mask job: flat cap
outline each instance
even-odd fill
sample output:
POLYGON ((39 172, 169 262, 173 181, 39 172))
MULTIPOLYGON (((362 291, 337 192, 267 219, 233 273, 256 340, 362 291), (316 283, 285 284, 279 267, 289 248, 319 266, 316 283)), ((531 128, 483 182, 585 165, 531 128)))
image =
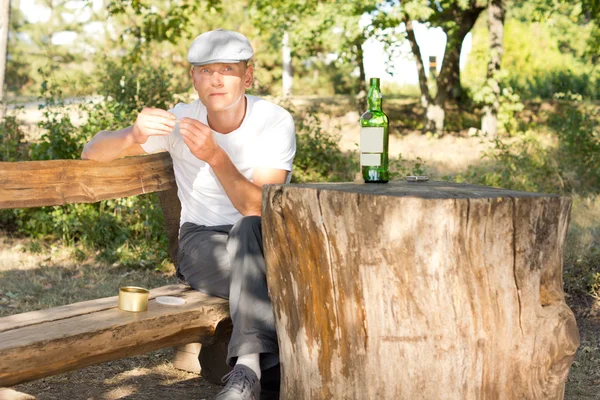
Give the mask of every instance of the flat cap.
POLYGON ((220 29, 206 32, 196 37, 193 41, 188 51, 187 60, 193 65, 197 66, 215 63, 235 63, 249 60, 253 55, 253 49, 248 39, 243 35, 237 32, 220 29))

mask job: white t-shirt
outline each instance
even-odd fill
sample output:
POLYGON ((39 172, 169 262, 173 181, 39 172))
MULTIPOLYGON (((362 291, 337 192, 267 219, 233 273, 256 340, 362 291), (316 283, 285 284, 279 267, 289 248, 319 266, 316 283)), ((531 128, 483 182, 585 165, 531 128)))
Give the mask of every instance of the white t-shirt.
MULTIPOLYGON (((264 167, 291 171, 296 148, 294 121, 289 112, 279 106, 254 96, 247 96, 247 107, 245 117, 240 127, 234 131, 224 135, 213 131, 213 135, 219 145, 228 155, 241 174, 251 181, 254 167, 264 167)), ((178 191, 178 195, 182 205, 180 225, 186 222, 210 226, 235 224, 242 216, 234 207, 210 166, 194 156, 183 140, 178 123, 169 136, 151 136, 142 147, 148 154, 166 150, 171 154, 178 191)), ((179 118, 193 118, 207 125, 207 108, 198 100, 189 104, 179 103, 170 111, 179 118)))

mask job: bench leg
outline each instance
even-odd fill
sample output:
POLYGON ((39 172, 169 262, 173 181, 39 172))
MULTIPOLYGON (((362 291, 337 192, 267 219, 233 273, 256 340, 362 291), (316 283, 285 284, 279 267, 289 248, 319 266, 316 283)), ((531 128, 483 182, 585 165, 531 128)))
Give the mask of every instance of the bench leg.
POLYGON ((174 367, 178 369, 197 374, 200 374, 201 370, 199 359, 199 355, 202 347, 201 343, 191 343, 189 344, 175 347, 175 351, 172 362, 174 367))
POLYGON ((0 399, 5 400, 35 400, 35 397, 31 395, 15 391, 15 390, 8 388, 0 388, 0 399))

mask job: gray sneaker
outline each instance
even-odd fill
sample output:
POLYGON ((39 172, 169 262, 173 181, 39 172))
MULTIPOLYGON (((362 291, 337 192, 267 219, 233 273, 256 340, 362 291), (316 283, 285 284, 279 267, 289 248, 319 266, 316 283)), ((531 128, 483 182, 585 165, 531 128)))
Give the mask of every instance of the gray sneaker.
POLYGON ((226 385, 224 389, 218 394, 215 400, 260 400, 261 386, 260 381, 254 371, 250 368, 244 365, 236 365, 233 370, 223 377, 222 380, 226 385))

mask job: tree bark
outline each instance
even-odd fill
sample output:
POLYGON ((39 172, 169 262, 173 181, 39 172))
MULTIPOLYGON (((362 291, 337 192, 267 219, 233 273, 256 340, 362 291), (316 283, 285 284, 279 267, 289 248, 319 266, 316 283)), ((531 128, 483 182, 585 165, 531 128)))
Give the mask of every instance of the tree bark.
POLYGON ((2 0, 2 3, 0 11, 0 118, 2 118, 4 113, 4 88, 7 57, 7 49, 9 28, 10 12, 10 0, 2 0))
POLYGON ((424 132, 431 132, 439 135, 443 134, 445 114, 444 108, 436 103, 430 93, 425 72, 425 67, 410 18, 406 18, 405 21, 407 35, 412 51, 415 56, 421 93, 421 103, 425 110, 425 115, 424 132))
POLYGON ((462 94, 462 90, 460 76, 460 54, 465 36, 471 31, 478 17, 484 8, 474 6, 465 11, 455 12, 456 27, 453 29, 446 30, 447 40, 444 55, 440 72, 437 82, 437 92, 435 100, 436 104, 444 108, 446 101, 456 103, 462 94))
POLYGON ((363 36, 359 36, 355 42, 357 61, 359 72, 358 90, 357 101, 359 110, 359 115, 366 111, 367 107, 367 97, 366 76, 364 64, 364 56, 363 45, 365 40, 363 36))
POLYGON ((289 34, 286 30, 283 35, 282 44, 282 96, 286 98, 292 96, 293 84, 293 77, 292 62, 291 49, 289 45, 289 34))
POLYGON ((164 152, 147 156, 122 158, 108 163, 101 163, 89 160, 59 160, 16 162, 0 162, 0 208, 16 208, 58 205, 73 203, 93 203, 103 200, 131 196, 176 188, 171 156, 164 152))
POLYGON ((500 99, 500 87, 497 75, 501 68, 501 62, 503 54, 504 23, 505 15, 505 4, 503 0, 491 0, 488 4, 488 23, 490 39, 490 60, 488 64, 487 78, 492 90, 494 96, 491 104, 484 106, 484 115, 482 119, 482 131, 486 132, 491 138, 496 138, 498 131, 498 114, 500 106, 499 97, 500 99))
POLYGON ((571 204, 570 198, 440 182, 414 183, 398 182, 385 185, 323 184, 265 186, 263 196, 263 230, 270 297, 274 305, 282 366, 282 399, 562 399, 567 375, 580 341, 575 319, 565 302, 562 286, 563 254, 571 204))
POLYGON ((407 37, 411 47, 411 51, 412 51, 415 57, 421 93, 421 104, 425 109, 429 104, 433 103, 433 99, 430 93, 428 86, 427 78, 425 72, 425 68, 419 46, 416 40, 416 36, 410 18, 405 18, 405 24, 407 33, 407 37))

